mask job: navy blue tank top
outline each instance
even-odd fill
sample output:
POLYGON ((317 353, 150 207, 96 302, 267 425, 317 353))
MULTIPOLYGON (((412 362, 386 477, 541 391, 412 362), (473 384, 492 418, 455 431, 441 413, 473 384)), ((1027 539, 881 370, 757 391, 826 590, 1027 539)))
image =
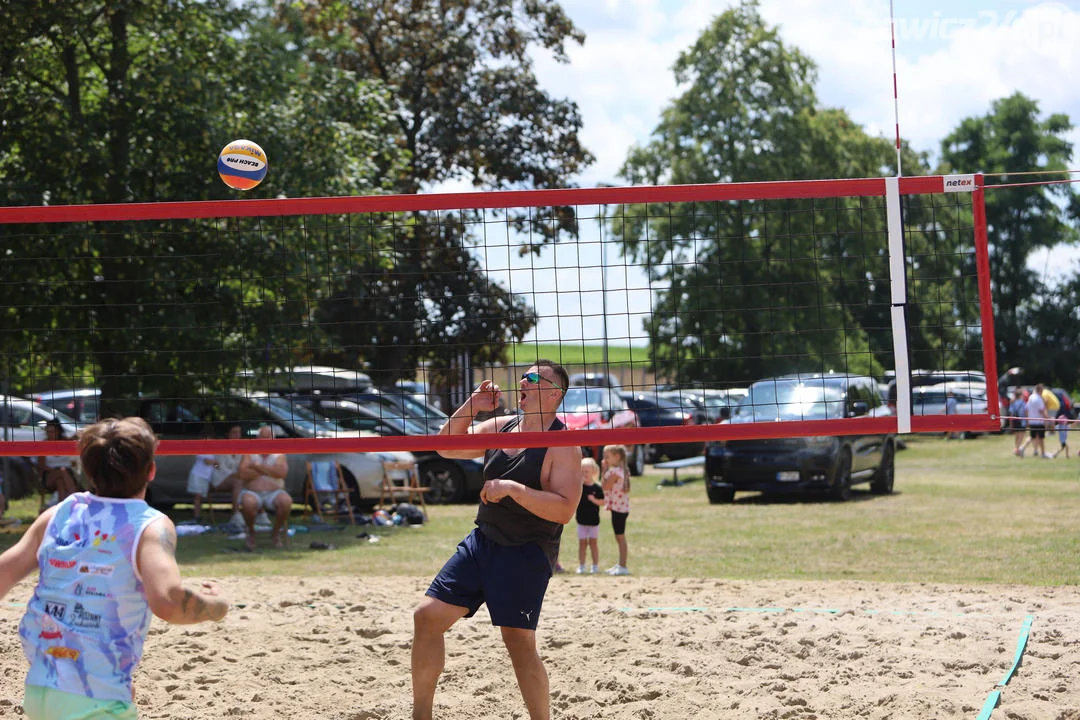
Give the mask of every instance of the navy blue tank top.
MULTIPOLYGON (((524 508, 513 499, 506 497, 496 503, 480 503, 475 523, 483 533, 495 543, 505 546, 517 546, 532 542, 539 544, 547 556, 553 568, 557 562, 563 525, 541 518, 524 508)), ((526 448, 515 456, 508 455, 501 449, 486 450, 485 454, 484 479, 510 479, 537 490, 542 490, 541 474, 547 448, 526 448)), ((500 433, 511 432, 520 422, 520 416, 506 423, 500 433)), ((549 430, 555 431, 564 429, 563 423, 556 418, 549 430)))

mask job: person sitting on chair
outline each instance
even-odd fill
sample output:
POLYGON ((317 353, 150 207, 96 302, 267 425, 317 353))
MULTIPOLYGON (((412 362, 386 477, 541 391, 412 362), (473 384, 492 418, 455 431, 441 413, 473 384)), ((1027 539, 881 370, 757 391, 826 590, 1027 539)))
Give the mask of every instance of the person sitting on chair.
MULTIPOLYGON (((39 456, 38 461, 38 467, 39 475, 42 486, 46 492, 56 492, 58 503, 78 490, 75 475, 78 459, 73 456, 58 456, 39 456)), ((61 441, 70 439, 64 435, 61 423, 55 419, 50 419, 45 423, 46 441, 61 441)))
MULTIPOLYGON (((254 550, 255 519, 260 510, 275 512, 271 539, 275 547, 284 547, 283 533, 292 505, 291 497, 285 489, 285 478, 289 470, 285 454, 259 454, 244 456, 239 465, 238 474, 243 484, 238 496, 240 508, 246 527, 246 545, 249 550, 254 550)), ((259 430, 259 438, 273 439, 273 429, 269 426, 262 426, 259 430)))

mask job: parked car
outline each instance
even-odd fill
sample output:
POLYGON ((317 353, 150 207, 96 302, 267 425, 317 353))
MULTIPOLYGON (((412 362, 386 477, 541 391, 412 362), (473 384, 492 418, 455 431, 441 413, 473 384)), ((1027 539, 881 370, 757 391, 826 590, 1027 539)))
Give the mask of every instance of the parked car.
POLYGON ((729 419, 733 409, 748 392, 746 388, 691 388, 668 389, 660 393, 661 396, 676 399, 684 404, 688 402, 700 410, 699 424, 724 422, 729 419))
MULTIPOLYGON (((842 501, 850 499, 852 484, 869 482, 874 493, 887 494, 893 491, 896 438, 891 433, 847 436, 791 437, 710 442, 706 451, 706 489, 710 503, 732 502, 736 491, 787 492, 798 490, 824 489, 834 499, 842 501)), ((889 414, 871 378, 849 375, 787 375, 758 381, 750 386, 749 393, 736 408, 730 420, 731 424, 859 417, 875 417, 889 414)))
POLYGON ((0 395, 0 440, 21 441, 42 441, 46 439, 45 425, 48 421, 55 420, 60 422, 65 437, 74 438, 79 428, 79 423, 73 418, 59 411, 31 400, 9 396, 0 395))
MULTIPOLYGON (((65 437, 74 438, 79 427, 75 420, 53 409, 30 400, 8 396, 0 395, 0 441, 42 441, 46 439, 45 424, 50 421, 59 421, 65 437)), ((9 500, 20 498, 32 493, 37 486, 37 457, 12 456, 0 459, 0 469, 4 469, 4 476, 9 500)))
POLYGON ((394 388, 399 391, 403 392, 424 403, 432 406, 442 411, 441 402, 438 397, 431 394, 431 389, 427 382, 417 381, 399 380, 394 383, 394 388))
POLYGON ((617 377, 612 374, 599 373, 593 372, 571 373, 568 378, 570 387, 602 387, 620 389, 622 384, 617 377))
MULTIPOLYGON (((709 422, 707 408, 700 394, 691 390, 676 389, 663 391, 638 393, 636 395, 654 400, 661 399, 693 417, 694 424, 705 424, 709 422)), ((629 394, 623 394, 624 398, 629 401, 629 394)))
MULTIPOLYGON (((698 424, 696 412, 686 409, 674 400, 646 393, 621 393, 620 395, 630 408, 636 413, 639 427, 648 427, 688 426, 698 424)), ((645 463, 652 464, 664 456, 670 459, 679 459, 701 455, 704 449, 704 443, 699 441, 685 443, 641 444, 639 447, 645 463)))
MULTIPOLYGON (((327 397, 352 399, 376 410, 384 417, 416 420, 427 426, 432 431, 437 431, 446 421, 448 416, 439 409, 415 397, 401 388, 381 389, 373 386, 369 376, 359 371, 325 366, 301 366, 282 369, 255 380, 258 390, 284 395, 307 396, 318 394, 327 397)), ((256 377, 250 372, 244 374, 251 378, 256 377)))
POLYGON ((289 392, 311 392, 315 391, 341 393, 366 389, 373 386, 370 376, 360 370, 315 365, 287 367, 267 374, 259 374, 250 370, 238 372, 238 377, 247 390, 282 393, 289 392))
POLYGON ((54 409, 75 420, 82 425, 90 424, 97 421, 100 417, 100 400, 101 392, 99 388, 81 388, 77 389, 51 390, 31 394, 30 399, 44 406, 54 409))
MULTIPOLYGON (((421 486, 432 488, 424 499, 430 503, 455 503, 477 495, 483 486, 483 464, 475 460, 444 458, 435 451, 412 451, 419 468, 421 486)), ((308 396, 296 399, 297 403, 312 410, 317 415, 327 419, 348 430, 371 432, 384 436, 424 435, 429 433, 428 427, 410 419, 384 416, 377 410, 350 399, 308 396)))
MULTIPOLYGON (((360 437, 367 434, 354 430, 347 430, 331 422, 323 420, 289 399, 267 394, 253 393, 249 395, 236 393, 225 397, 211 396, 195 399, 148 399, 140 402, 138 414, 147 420, 160 439, 171 440, 223 438, 231 426, 241 425, 244 439, 257 437, 259 425, 270 424, 276 437, 310 438, 325 437, 360 437)), ((340 465, 354 506, 370 506, 378 501, 384 476, 384 462, 392 462, 401 466, 390 471, 395 479, 402 479, 415 470, 415 460, 411 453, 402 452, 301 454, 288 454, 289 471, 285 481, 286 488, 296 503, 304 502, 303 489, 307 462, 312 459, 337 461, 340 465)), ((159 507, 169 507, 177 503, 192 502, 192 496, 186 491, 186 482, 194 456, 158 456, 158 473, 148 489, 148 501, 159 507)))
MULTIPOLYGON (((556 416, 571 430, 596 429, 619 429, 639 426, 636 414, 614 389, 603 387, 571 387, 566 390, 556 416)), ((644 473, 645 459, 644 448, 640 445, 631 445, 627 447, 629 453, 628 462, 632 475, 639 476, 644 473)), ((583 452, 592 456, 599 462, 602 454, 602 446, 583 447, 583 452)))
MULTIPOLYGON (((986 377, 984 372, 976 370, 917 370, 910 370, 910 387, 914 388, 923 386, 934 385, 946 382, 957 382, 986 388, 986 377)), ((890 379, 887 386, 887 403, 894 414, 896 409, 897 391, 895 372, 886 372, 890 379)))
MULTIPOLYGON (((964 382, 944 382, 932 385, 925 385, 912 388, 912 415, 947 415, 948 394, 952 393, 957 401, 956 414, 986 414, 988 410, 988 403, 985 386, 964 382)), ((975 436, 983 433, 965 432, 964 436, 975 436)))

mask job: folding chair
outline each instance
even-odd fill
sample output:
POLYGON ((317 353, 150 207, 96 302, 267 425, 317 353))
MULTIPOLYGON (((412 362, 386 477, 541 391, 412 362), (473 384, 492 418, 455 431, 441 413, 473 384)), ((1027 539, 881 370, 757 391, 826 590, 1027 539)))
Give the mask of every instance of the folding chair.
POLYGON ((337 514, 343 504, 348 515, 350 524, 356 524, 349 496, 349 490, 346 484, 339 464, 335 461, 308 461, 306 465, 307 472, 304 488, 304 498, 309 517, 312 513, 319 519, 329 504, 330 512, 337 514))
POLYGON ((384 509, 396 503, 398 497, 404 496, 407 502, 420 505, 426 518, 427 512, 425 497, 430 487, 421 487, 419 483, 419 475, 415 463, 392 461, 385 461, 383 465, 384 473, 380 493, 379 507, 384 509), (414 498, 418 499, 418 503, 413 503, 414 498))

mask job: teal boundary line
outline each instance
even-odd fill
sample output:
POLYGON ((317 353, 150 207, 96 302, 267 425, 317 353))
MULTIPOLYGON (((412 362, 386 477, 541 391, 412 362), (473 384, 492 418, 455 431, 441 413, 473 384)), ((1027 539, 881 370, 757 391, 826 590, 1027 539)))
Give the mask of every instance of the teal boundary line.
MULTIPOLYGON (((620 612, 626 613, 639 612, 662 613, 679 613, 710 612, 763 614, 791 612, 796 613, 829 614, 836 615, 847 611, 836 608, 815 608, 797 607, 793 608, 777 607, 730 607, 712 608, 697 606, 660 606, 658 607, 632 608, 627 607, 619 608, 620 612)), ((905 616, 949 617, 990 617, 982 613, 886 610, 868 609, 866 610, 850 610, 850 612, 871 616, 878 615, 905 616)))
POLYGON ((1012 665, 988 696, 976 720, 988 720, 1000 701, 1002 690, 1008 683, 1020 665, 1029 637, 1034 616, 1028 615, 1024 619, 1012 665))

